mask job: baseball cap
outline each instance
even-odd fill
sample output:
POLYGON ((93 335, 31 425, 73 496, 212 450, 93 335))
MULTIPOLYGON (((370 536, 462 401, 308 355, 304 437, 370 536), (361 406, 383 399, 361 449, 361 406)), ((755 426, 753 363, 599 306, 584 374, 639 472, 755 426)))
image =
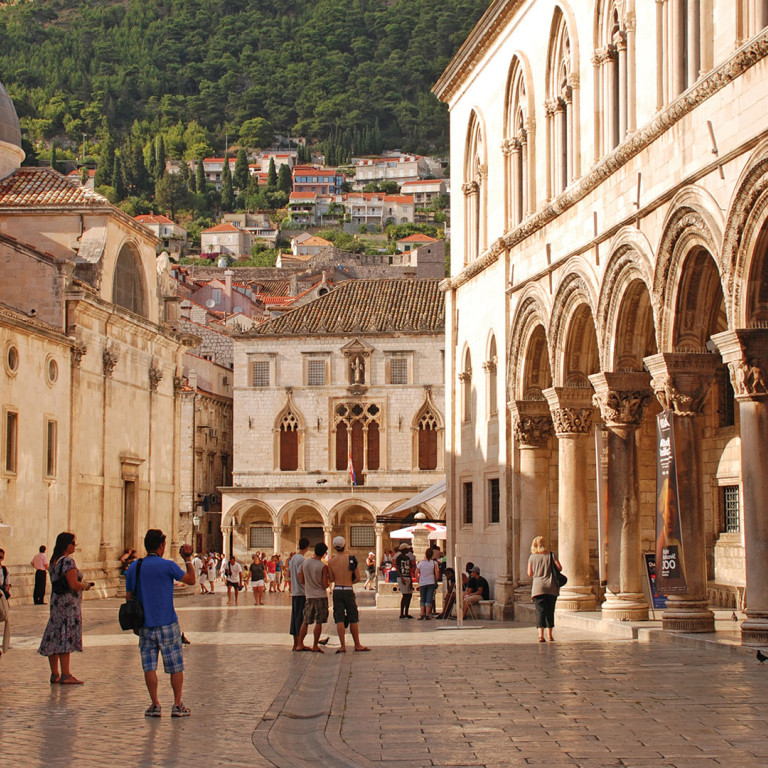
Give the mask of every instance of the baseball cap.
POLYGON ((338 536, 333 539, 333 547, 340 550, 345 547, 345 540, 343 536, 338 536))
POLYGON ((410 548, 408 544, 406 543, 401 543, 398 548, 398 549, 402 551, 407 550, 410 548))
POLYGON ((477 565, 472 568, 472 572, 479 575, 480 573, 480 569, 477 565))

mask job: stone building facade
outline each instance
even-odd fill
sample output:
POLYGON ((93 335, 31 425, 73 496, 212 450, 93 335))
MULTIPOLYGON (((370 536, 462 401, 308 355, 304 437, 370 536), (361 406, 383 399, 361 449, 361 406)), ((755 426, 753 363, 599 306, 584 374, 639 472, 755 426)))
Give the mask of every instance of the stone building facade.
POLYGON ((526 564, 533 536, 544 535, 558 552, 569 580, 558 605, 574 610, 601 608, 605 619, 644 619, 648 614, 642 555, 656 550, 656 417, 662 409, 673 411, 680 472, 681 520, 688 580, 686 593, 670 597, 662 620, 667 629, 705 632, 714 629, 710 601, 739 607, 746 589, 746 619, 741 626, 743 643, 768 642, 768 488, 762 463, 768 443, 768 257, 768 134, 764 117, 768 99, 768 14, 764 3, 714 0, 597 0, 494 1, 433 89, 451 111, 452 270, 445 284, 447 337, 446 440, 450 536, 491 575, 498 612, 504 614, 529 591, 526 564), (605 438, 599 473, 605 479, 607 526, 598 536, 596 433, 605 438), (498 477, 501 513, 495 523, 488 508, 488 480, 498 477))
MULTIPOLYGON (((232 487, 222 488, 222 523, 225 549, 248 561, 256 549, 286 553, 295 549, 300 536, 307 535, 313 543, 343 534, 360 561, 372 550, 380 557, 390 542, 387 535, 405 516, 385 517, 400 504, 444 478, 443 422, 444 328, 443 297, 437 280, 351 280, 313 301, 234 338, 235 349, 234 432, 235 449, 232 487)), ((430 519, 442 519, 445 509, 437 499, 420 506, 430 519)))
MULTIPOLYGON (((117 558, 126 545, 139 549, 147 527, 163 527, 171 544, 178 544, 179 390, 186 339, 165 321, 176 309, 168 275, 155 258, 157 241, 149 231, 100 196, 47 168, 20 168, 21 150, 7 151, 7 137, 19 136, 6 126, 0 130, 0 261, 3 266, 0 300, 7 309, 0 320, 5 369, 0 380, 3 414, 3 481, 0 485, 0 518, 15 531, 12 539, 5 540, 6 564, 13 570, 16 598, 30 596, 33 573, 28 563, 41 543, 52 547, 58 531, 71 530, 78 534, 78 563, 98 585, 100 595, 117 589, 117 558)), ((11 102, 0 88, 1 115, 16 117, 11 102)))

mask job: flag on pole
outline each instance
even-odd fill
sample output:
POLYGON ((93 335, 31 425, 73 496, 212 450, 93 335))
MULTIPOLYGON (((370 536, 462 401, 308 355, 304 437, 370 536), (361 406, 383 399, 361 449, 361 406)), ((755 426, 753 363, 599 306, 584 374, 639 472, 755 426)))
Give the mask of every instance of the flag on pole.
POLYGON ((353 486, 357 485, 357 480, 352 459, 351 452, 350 450, 348 457, 348 466, 347 468, 350 475, 352 487, 353 486))

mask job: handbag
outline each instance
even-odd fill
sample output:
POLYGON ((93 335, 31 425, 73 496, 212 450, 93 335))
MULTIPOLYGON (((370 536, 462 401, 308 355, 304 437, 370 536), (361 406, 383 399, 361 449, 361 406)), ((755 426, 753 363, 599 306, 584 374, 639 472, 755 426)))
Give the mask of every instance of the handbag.
POLYGON ((136 582, 131 599, 127 601, 120 606, 118 618, 120 626, 124 631, 131 630, 138 635, 139 631, 144 625, 144 610, 142 605, 137 596, 142 559, 138 559, 136 582))
POLYGON ((567 583, 568 579, 557 566, 555 562, 554 554, 550 552, 551 558, 551 566, 554 580, 558 587, 562 587, 567 583))

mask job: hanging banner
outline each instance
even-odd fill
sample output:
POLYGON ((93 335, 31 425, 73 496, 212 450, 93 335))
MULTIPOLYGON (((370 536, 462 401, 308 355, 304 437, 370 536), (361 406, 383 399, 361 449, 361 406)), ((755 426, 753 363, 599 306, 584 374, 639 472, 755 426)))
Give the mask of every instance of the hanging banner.
POLYGON ((661 594, 669 595, 687 592, 683 543, 682 539, 677 477, 674 435, 674 413, 668 410, 660 413, 657 417, 657 505, 656 528, 657 541, 656 550, 656 590, 661 594))
POLYGON ((652 602, 653 609, 664 609, 666 606, 666 596, 658 592, 656 573, 656 556, 652 553, 645 553, 644 558, 646 569, 646 577, 652 602))
POLYGON ((607 430, 603 428, 594 429, 595 438, 596 460, 597 505, 598 519, 598 536, 599 576, 601 583, 605 583, 607 578, 608 509, 607 504, 608 480, 608 447, 607 430))

